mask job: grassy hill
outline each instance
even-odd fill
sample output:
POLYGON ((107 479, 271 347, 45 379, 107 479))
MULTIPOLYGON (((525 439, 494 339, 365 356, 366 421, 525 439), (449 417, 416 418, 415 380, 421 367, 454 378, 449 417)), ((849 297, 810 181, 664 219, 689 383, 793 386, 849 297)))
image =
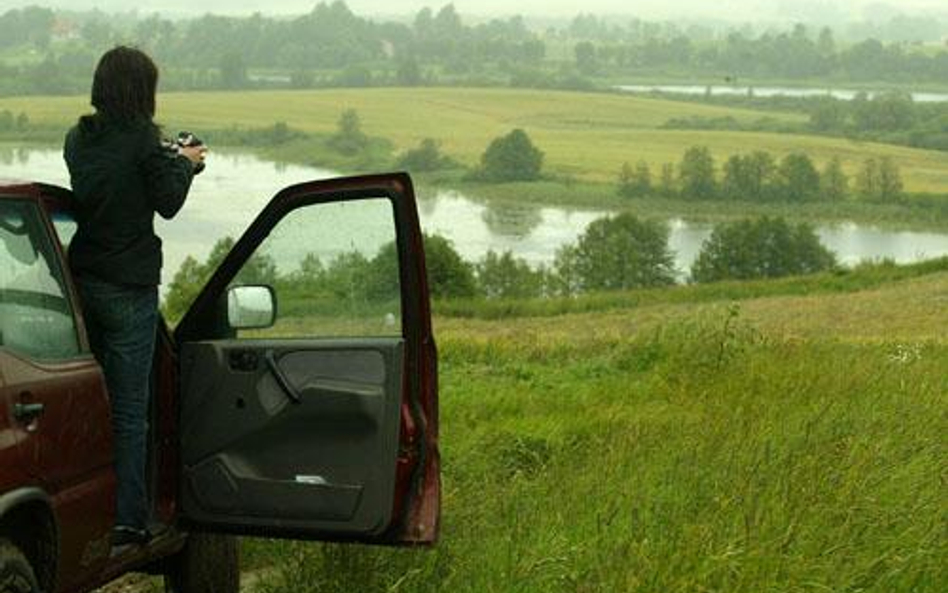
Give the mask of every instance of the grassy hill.
POLYGON ((252 566, 270 565, 255 586, 257 591, 574 592, 794 591, 939 592, 948 587, 948 542, 945 538, 948 410, 948 273, 941 264, 929 268, 870 270, 834 286, 830 278, 763 283, 737 283, 692 293, 678 289, 595 300, 587 312, 509 316, 498 320, 441 316, 435 321, 441 354, 444 505, 442 542, 432 552, 257 541, 248 541, 246 558, 252 566))
MULTIPOLYGON (((708 145, 720 163, 730 154, 762 149, 780 156, 793 151, 808 152, 819 164, 835 154, 841 157, 851 173, 867 157, 892 156, 901 167, 907 191, 948 193, 948 153, 815 136, 753 132, 667 130, 660 127, 671 118, 730 116, 743 123, 767 117, 786 123, 800 122, 804 117, 798 114, 763 112, 613 94, 497 89, 441 88, 375 88, 338 90, 194 93, 173 93, 160 96, 159 116, 171 129, 214 130, 231 126, 264 127, 281 120, 292 127, 315 133, 331 133, 342 110, 357 109, 367 133, 392 140, 397 151, 411 147, 427 136, 441 141, 445 152, 469 165, 474 165, 490 140, 516 127, 525 128, 545 154, 548 172, 590 182, 613 182, 622 163, 645 160, 656 168, 667 162, 677 162, 688 145, 708 145)), ((88 110, 86 97, 0 98, 0 109, 26 113, 32 122, 66 128, 80 113, 88 110)))

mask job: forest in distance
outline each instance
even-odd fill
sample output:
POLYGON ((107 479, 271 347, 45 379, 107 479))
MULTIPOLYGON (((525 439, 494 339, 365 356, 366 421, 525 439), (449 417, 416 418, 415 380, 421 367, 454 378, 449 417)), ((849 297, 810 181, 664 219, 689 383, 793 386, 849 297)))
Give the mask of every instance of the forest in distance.
POLYGON ((341 0, 316 4, 310 12, 293 17, 206 15, 176 20, 153 12, 108 14, 97 11, 65 11, 35 6, 5 11, 0 18, 0 95, 82 93, 97 54, 119 41, 145 48, 166 66, 162 83, 166 90, 226 88, 301 88, 445 84, 587 89, 608 87, 610 81, 649 78, 695 82, 726 81, 833 81, 854 84, 882 83, 943 86, 948 78, 948 49, 943 42, 948 26, 935 20, 897 16, 877 27, 866 29, 862 38, 845 38, 841 31, 798 23, 779 28, 681 25, 630 18, 622 20, 582 13, 557 25, 535 26, 524 16, 473 19, 462 17, 452 4, 423 9, 402 21, 357 15, 341 0))

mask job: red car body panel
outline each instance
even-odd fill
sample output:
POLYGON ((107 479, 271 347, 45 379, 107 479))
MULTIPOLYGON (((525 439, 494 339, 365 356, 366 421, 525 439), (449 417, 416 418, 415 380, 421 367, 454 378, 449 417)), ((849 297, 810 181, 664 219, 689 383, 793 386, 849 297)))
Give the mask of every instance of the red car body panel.
MULTIPOLYGON (((177 434, 179 403, 177 344, 164 324, 159 328, 154 367, 155 384, 152 424, 154 503, 156 518, 170 527, 149 545, 117 558, 109 558, 109 534, 113 519, 115 492, 109 405, 101 369, 90 353, 80 310, 74 314, 82 356, 62 362, 39 363, 0 347, 0 527, 20 491, 42 491, 57 532, 54 590, 62 593, 86 591, 126 572, 172 555, 185 544, 186 532, 179 530, 179 446, 177 434), (14 410, 21 404, 44 404, 45 412, 27 424, 15 417, 14 410)), ((408 202, 411 232, 407 238, 415 267, 411 273, 417 284, 408 288, 421 298, 409 344, 417 351, 417 368, 406 369, 401 412, 402 417, 392 529, 381 543, 432 544, 438 537, 440 509, 440 461, 438 455, 437 398, 437 354, 431 329, 422 241, 414 202, 408 202)), ((49 237, 57 237, 51 221, 53 213, 67 210, 68 190, 38 184, 0 181, 0 199, 33 200, 47 215, 45 221, 49 237)), ((350 190, 368 183, 390 183, 394 190, 413 196, 407 176, 343 179, 337 184, 314 184, 320 190, 350 190)), ((66 269, 66 289, 72 304, 79 303, 73 284, 66 269)), ((67 258, 57 240, 52 242, 60 263, 67 258)), ((34 533, 13 534, 28 540, 34 533)))

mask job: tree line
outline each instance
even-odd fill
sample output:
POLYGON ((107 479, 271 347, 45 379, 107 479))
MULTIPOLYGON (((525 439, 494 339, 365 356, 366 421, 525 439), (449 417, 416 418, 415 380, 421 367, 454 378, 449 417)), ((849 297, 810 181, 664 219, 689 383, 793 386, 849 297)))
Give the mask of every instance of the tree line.
POLYGON ((948 151, 948 104, 938 102, 924 103, 915 102, 910 94, 896 90, 870 95, 864 92, 857 93, 852 100, 843 100, 829 97, 810 100, 805 109, 809 113, 809 130, 822 134, 835 134, 923 148, 948 151))
POLYGON ((779 160, 766 151, 760 150, 729 156, 719 171, 711 151, 705 146, 692 146, 685 151, 679 163, 662 165, 659 175, 654 177, 647 162, 640 160, 634 165, 625 162, 618 173, 618 194, 630 198, 653 197, 675 197, 687 200, 726 200, 760 202, 789 202, 836 201, 855 199, 876 202, 892 202, 903 198, 904 188, 898 164, 889 156, 865 158, 852 179, 845 171, 841 159, 833 157, 819 170, 808 155, 798 152, 788 154, 779 160))
MULTIPOLYGON (((430 293, 434 299, 476 298, 529 298, 574 296, 590 292, 669 286, 680 279, 669 244, 669 228, 664 222, 642 219, 628 212, 593 220, 575 242, 561 246, 551 265, 532 266, 509 251, 501 253, 490 251, 474 264, 463 259, 448 239, 438 235, 426 235, 424 240, 430 293)), ((711 282, 733 279, 771 278, 812 273, 836 268, 836 256, 823 246, 811 225, 789 223, 781 218, 763 217, 718 224, 713 230, 692 266, 689 282, 711 282)), ((325 260, 311 253, 291 272, 280 272, 271 254, 256 253, 243 267, 235 282, 239 284, 271 284, 282 294, 304 293, 312 311, 330 312, 341 303, 360 299, 366 302, 396 300, 398 294, 395 244, 390 242, 371 258, 355 250, 325 260)), ((170 318, 179 318, 235 242, 229 236, 217 242, 204 264, 188 256, 173 278, 163 305, 170 318)))
POLYGON ((763 111, 799 112, 809 117, 806 122, 789 122, 765 116, 752 121, 740 121, 731 116, 692 116, 671 118, 662 126, 669 129, 686 129, 748 131, 829 135, 937 150, 948 150, 948 101, 917 101, 907 92, 891 90, 876 93, 858 92, 850 99, 837 98, 829 95, 802 97, 780 96, 755 97, 751 88, 747 95, 719 94, 687 95, 671 93, 656 93, 668 99, 747 108, 763 111))
POLYGON ((611 41, 591 40, 578 42, 574 47, 576 63, 581 72, 589 75, 611 73, 643 74, 656 73, 690 75, 700 80, 714 79, 738 82, 743 78, 809 80, 830 78, 834 80, 853 81, 933 82, 945 80, 948 75, 948 50, 924 51, 904 43, 885 43, 872 38, 848 45, 837 44, 832 28, 824 27, 815 33, 801 23, 788 31, 763 33, 756 36, 733 30, 721 39, 698 41, 681 32, 661 37, 618 38, 611 41))
POLYGON ((0 13, 0 50, 36 51, 42 59, 12 60, 0 66, 0 94, 80 92, 86 90, 88 73, 103 50, 116 43, 133 43, 154 55, 166 67, 163 85, 168 89, 395 85, 452 84, 587 88, 594 77, 669 75, 699 79, 826 79, 859 81, 940 82, 948 79, 948 50, 921 51, 903 42, 884 43, 872 38, 852 44, 837 44, 832 28, 813 31, 800 24, 787 31, 759 33, 686 30, 669 23, 651 23, 635 19, 621 26, 590 15, 579 15, 569 26, 533 28, 520 16, 465 23, 452 4, 419 10, 409 22, 377 20, 356 15, 342 0, 318 3, 311 11, 293 18, 266 17, 258 13, 248 17, 210 15, 178 21, 159 16, 105 15, 100 12, 63 12, 34 6, 0 13))

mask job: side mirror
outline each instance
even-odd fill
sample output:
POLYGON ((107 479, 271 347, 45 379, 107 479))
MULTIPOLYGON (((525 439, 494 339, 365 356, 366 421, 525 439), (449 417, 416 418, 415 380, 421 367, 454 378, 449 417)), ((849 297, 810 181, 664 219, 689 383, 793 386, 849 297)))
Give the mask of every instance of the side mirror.
POLYGON ((260 329, 269 327, 274 324, 276 315, 276 300, 272 287, 264 285, 231 286, 227 293, 227 315, 228 325, 233 329, 260 329))

